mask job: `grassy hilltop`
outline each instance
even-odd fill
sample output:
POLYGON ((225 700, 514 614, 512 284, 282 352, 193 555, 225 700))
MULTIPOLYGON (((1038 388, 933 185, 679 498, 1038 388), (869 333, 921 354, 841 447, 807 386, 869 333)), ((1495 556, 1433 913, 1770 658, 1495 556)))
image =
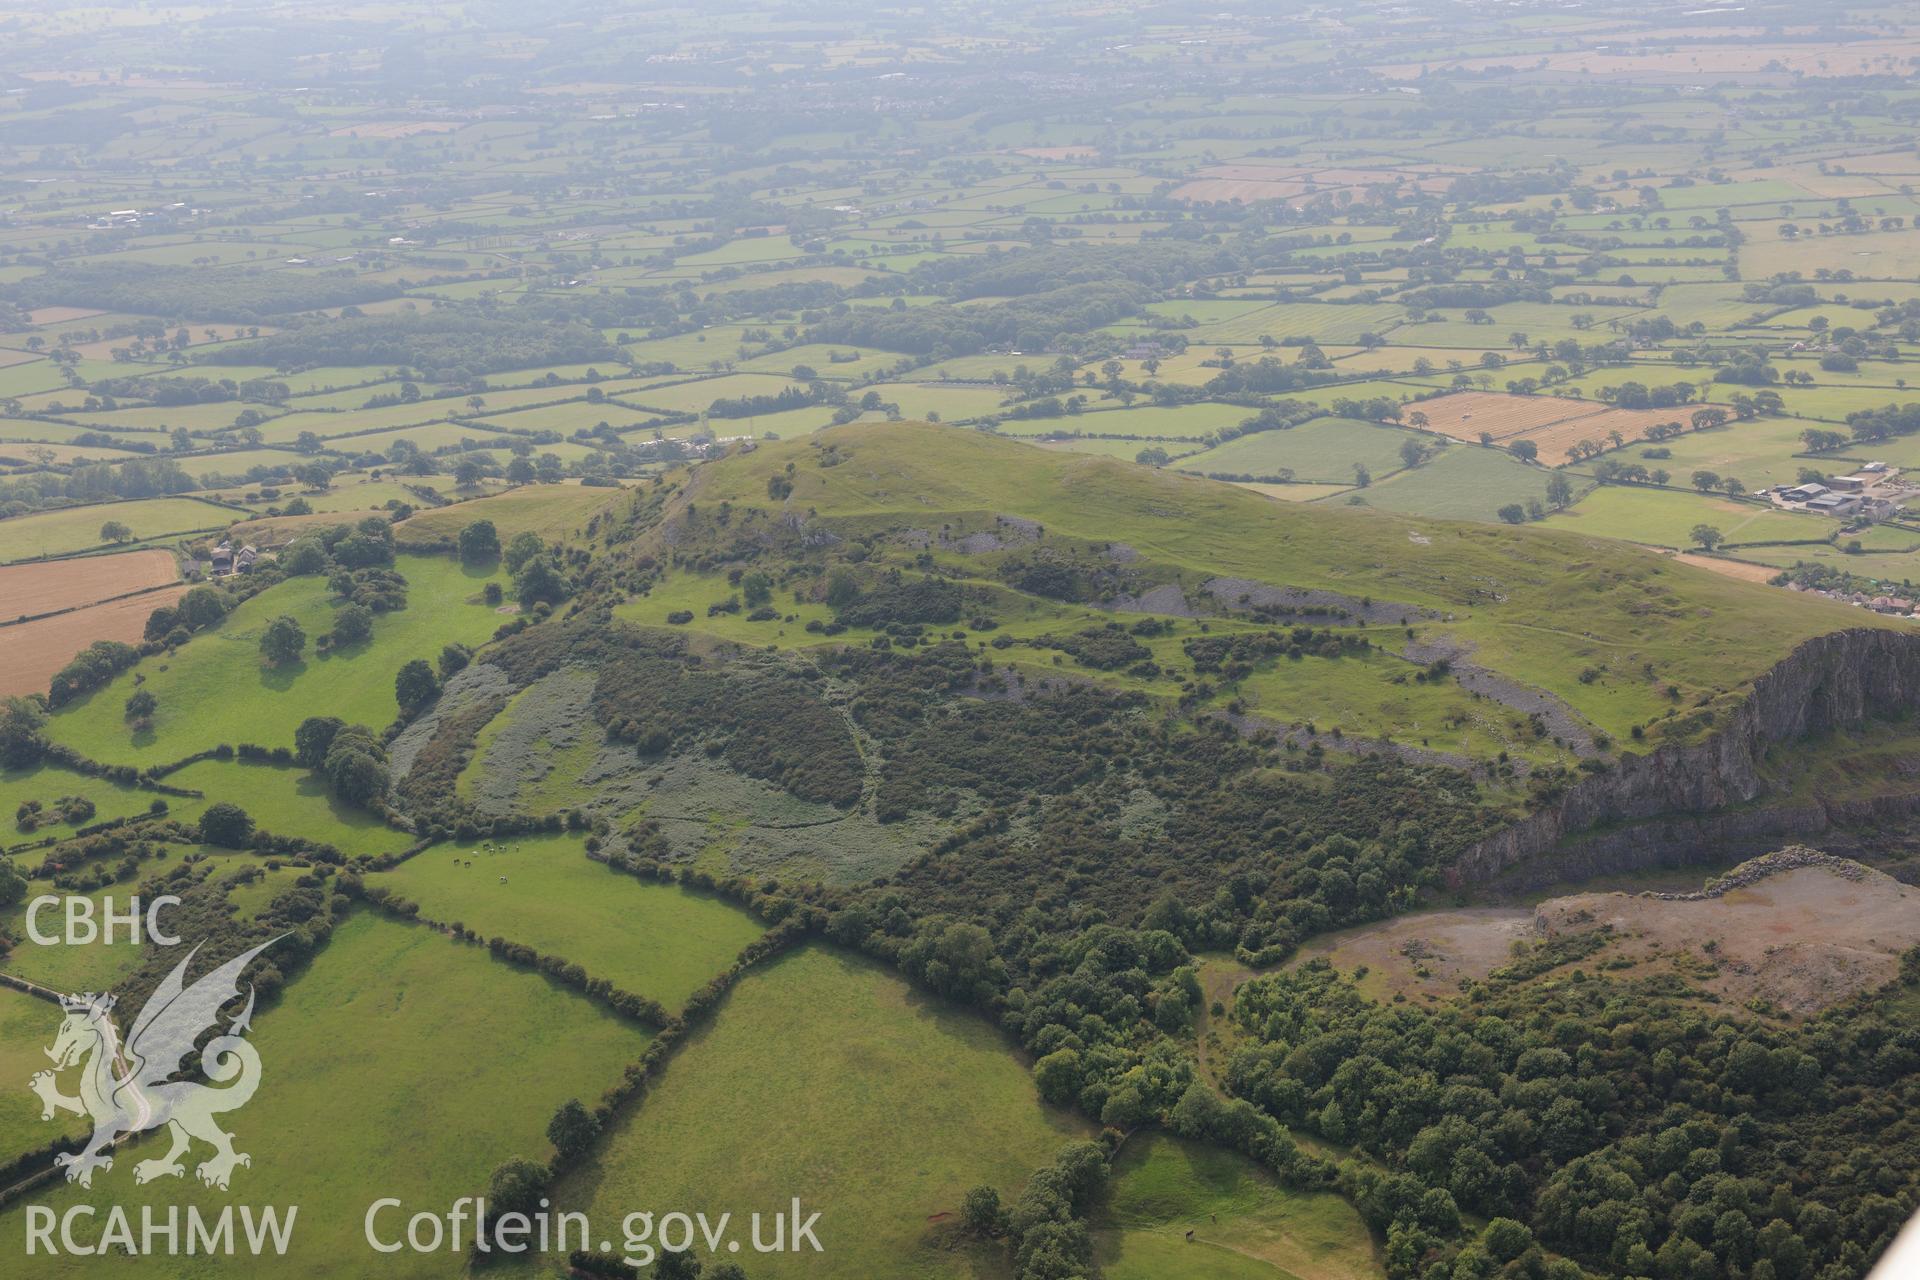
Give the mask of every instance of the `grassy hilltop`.
MULTIPOLYGON (((1624 741, 1635 724, 1678 721, 1670 736, 1690 739, 1711 730, 1711 711, 1738 701, 1748 683, 1809 637, 1851 626, 1880 625, 1876 616, 1822 601, 1786 601, 1775 591, 1726 578, 1611 539, 1399 515, 1376 510, 1277 503, 1234 486, 1094 456, 1047 452, 980 432, 920 424, 837 427, 804 439, 767 444, 699 471, 688 500, 792 514, 863 532, 992 528, 998 515, 1039 522, 1047 539, 1126 544, 1140 557, 1128 567, 1196 588, 1212 577, 1242 578, 1432 611, 1415 624, 1423 641, 1455 641, 1471 661, 1552 693, 1605 733, 1624 741), (770 500, 768 482, 791 467, 789 495, 770 500)), ((997 558, 935 550, 935 564, 972 575, 997 558)))

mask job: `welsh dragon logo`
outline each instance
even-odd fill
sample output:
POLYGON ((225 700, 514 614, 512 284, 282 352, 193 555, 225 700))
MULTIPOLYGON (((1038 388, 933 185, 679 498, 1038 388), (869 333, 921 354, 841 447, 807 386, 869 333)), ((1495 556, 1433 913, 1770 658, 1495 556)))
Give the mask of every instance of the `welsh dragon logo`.
POLYGON ((94 1129, 84 1151, 55 1156, 68 1181, 90 1188, 94 1170, 112 1170, 110 1150, 120 1137, 167 1126, 172 1146, 163 1157, 141 1161, 134 1166, 136 1184, 185 1173, 181 1160, 196 1138, 215 1150, 195 1171, 202 1182, 226 1190, 235 1167, 252 1164, 215 1119, 248 1103, 260 1082, 261 1068, 257 1051, 244 1039, 254 1008, 254 992, 249 984, 245 1008, 201 1052, 202 1074, 224 1088, 173 1079, 202 1033, 217 1024, 221 1009, 239 996, 240 974, 275 938, 232 959, 188 986, 183 982, 198 945, 161 982, 133 1024, 123 1049, 111 1015, 116 999, 110 994, 70 996, 60 1001, 66 1015, 54 1045, 45 1051, 55 1068, 35 1074, 30 1086, 43 1102, 42 1121, 64 1112, 91 1117, 94 1129), (81 1067, 78 1097, 61 1094, 56 1074, 75 1066, 81 1067))

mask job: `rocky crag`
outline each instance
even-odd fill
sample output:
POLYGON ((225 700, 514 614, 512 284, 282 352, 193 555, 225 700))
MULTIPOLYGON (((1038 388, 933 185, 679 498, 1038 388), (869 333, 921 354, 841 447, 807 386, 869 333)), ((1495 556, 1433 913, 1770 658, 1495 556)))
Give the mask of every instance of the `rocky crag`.
POLYGON ((1782 840, 1809 841, 1841 827, 1903 818, 1920 810, 1920 790, 1843 804, 1782 797, 1769 801, 1762 765, 1770 747, 1920 707, 1920 635, 1873 629, 1852 629, 1809 640, 1755 681, 1750 695, 1718 733, 1696 744, 1659 747, 1644 755, 1623 754, 1610 770, 1582 779, 1545 807, 1476 843, 1456 863, 1463 880, 1486 881, 1502 875, 1522 887, 1591 874, 1686 863, 1708 854, 1738 854, 1777 846, 1782 840))

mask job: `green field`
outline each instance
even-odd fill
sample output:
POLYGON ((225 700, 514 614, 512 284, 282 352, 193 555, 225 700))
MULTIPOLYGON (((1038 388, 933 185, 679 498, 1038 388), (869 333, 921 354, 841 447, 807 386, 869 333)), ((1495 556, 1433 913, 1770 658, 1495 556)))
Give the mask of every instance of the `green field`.
POLYGON ((1203 441, 1167 438, 1149 439, 1105 439, 1090 437, 1071 437, 1060 440, 1039 442, 1039 447, 1050 450, 1084 453, 1134 462, 1142 451, 1151 447, 1163 448, 1172 460, 1183 460, 1205 450, 1203 441))
POLYGON ((81 796, 94 803, 95 813, 78 824, 82 826, 147 812, 155 799, 168 799, 156 793, 82 774, 51 764, 41 763, 25 769, 0 771, 0 825, 0 848, 71 831, 74 825, 64 822, 38 826, 30 833, 18 826, 18 810, 24 801, 40 801, 44 811, 52 811, 54 801, 65 796, 81 796))
POLYGON ((878 393, 884 402, 896 404, 904 416, 911 419, 926 419, 929 414, 937 414, 940 420, 950 422, 992 414, 1000 409, 1006 393, 995 388, 947 387, 936 384, 900 382, 875 384, 860 390, 862 398, 869 391, 878 393))
MULTIPOLYGON (((550 1151, 543 1134, 552 1112, 569 1097, 592 1101, 644 1047, 646 1036, 535 974, 518 972, 436 933, 359 914, 338 925, 327 947, 274 1007, 259 1011, 254 1032, 266 1087, 228 1122, 253 1165, 235 1171, 232 1194, 202 1187, 191 1175, 134 1186, 132 1164, 164 1150, 150 1139, 122 1153, 111 1172, 96 1173, 92 1192, 56 1183, 34 1198, 60 1211, 75 1203, 221 1206, 237 1198, 258 1205, 299 1205, 294 1243, 275 1275, 338 1276, 344 1258, 359 1273, 423 1277, 456 1275, 461 1264, 446 1253, 374 1255, 365 1243, 362 1220, 372 1200, 398 1196, 414 1211, 479 1192, 493 1167, 513 1156, 541 1158, 550 1151)), ((146 1273, 170 1276, 259 1275, 259 1262, 243 1255, 219 1260, 162 1258, 144 1263, 146 1273)), ((48 1276, 90 1275, 95 1264, 66 1256, 35 1264, 48 1276)), ((17 1204, 0 1217, 0 1235, 19 1240, 23 1209, 17 1204)), ((405 1213, 392 1220, 404 1232, 405 1213)))
POLYGON ((273 900, 288 889, 295 887, 295 882, 308 873, 305 868, 294 865, 283 865, 276 868, 263 868, 258 876, 243 883, 230 877, 225 897, 236 918, 248 918, 256 916, 272 904, 273 900))
POLYGON ((675 886, 640 881, 589 859, 577 835, 505 837, 496 847, 438 844, 374 880, 421 904, 422 914, 440 922, 458 921, 485 937, 498 935, 582 965, 592 975, 674 1007, 726 967, 765 928, 741 910, 713 897, 675 886))
POLYGON ((0 1091, 0 1161, 9 1161, 57 1137, 80 1134, 87 1129, 84 1120, 62 1112, 53 1121, 41 1121, 41 1100, 26 1087, 28 1080, 51 1065, 43 1050, 53 1045, 63 1017, 58 1006, 10 988, 0 987, 0 1077, 13 1086, 0 1091))
POLYGON ((515 411, 489 412, 486 418, 473 420, 473 425, 486 427, 505 433, 527 431, 554 431, 569 435, 578 430, 593 428, 603 423, 618 431, 630 430, 657 420, 657 414, 644 410, 627 408, 602 402, 596 404, 581 397, 558 404, 537 406, 515 411))
MULTIPOLYGON (((16 451, 12 446, 14 442, 46 442, 56 444, 70 444, 74 438, 96 429, 77 426, 64 422, 52 422, 40 419, 0 420, 0 441, 9 442, 9 454, 16 451)), ((119 446, 124 447, 136 442, 155 443, 159 436, 147 431, 117 430, 99 429, 119 446)))
MULTIPOLYGON (((706 613, 708 605, 724 600, 735 591, 722 576, 683 572, 669 577, 644 597, 619 607, 616 616, 646 625, 662 626, 670 613, 687 610, 696 616, 684 626, 689 630, 740 644, 800 648, 870 642, 883 631, 875 627, 852 627, 832 638, 805 629, 808 622, 831 622, 835 614, 824 602, 783 602, 779 619, 755 622, 742 612, 706 613)), ((1016 594, 978 579, 968 585, 997 596, 1008 611, 1002 615, 997 632, 1022 639, 1099 624, 1109 616, 1100 611, 1016 594)), ((463 784, 478 772, 470 765, 463 784)), ((501 722, 497 719, 485 732, 492 732, 501 722)))
POLYGON ((259 449, 238 449, 228 452, 191 455, 181 459, 181 465, 192 475, 204 479, 209 476, 224 477, 245 477, 253 468, 262 467, 284 472, 307 461, 303 455, 290 450, 263 448, 259 449))
POLYGON ((104 523, 116 520, 131 529, 134 539, 143 541, 188 532, 222 528, 245 513, 187 498, 160 498, 138 501, 96 505, 0 519, 0 563, 73 553, 107 545, 99 534, 104 523))
POLYGON ((798 365, 811 366, 823 379, 860 378, 877 376, 900 361, 902 357, 896 353, 823 344, 804 344, 742 361, 739 366, 740 371, 788 374, 798 365), (846 356, 858 357, 850 360, 846 356))
POLYGON ((1528 732, 1525 717, 1489 701, 1475 699, 1452 680, 1416 681, 1417 665, 1376 651, 1365 656, 1273 662, 1256 671, 1243 682, 1243 698, 1252 714, 1280 724, 1310 726, 1317 732, 1390 739, 1403 745, 1485 759, 1506 750, 1517 755, 1547 758, 1557 754, 1550 744, 1541 743, 1528 732))
POLYGON ((1795 419, 1771 419, 1733 424, 1723 428, 1692 432, 1654 446, 1636 442, 1607 456, 1670 472, 1677 483, 1685 484, 1696 469, 1739 478, 1748 491, 1781 483, 1796 484, 1802 467, 1831 473, 1846 466, 1831 457, 1815 458, 1796 456, 1805 448, 1799 436, 1810 424, 1795 419), (1643 453, 1649 446, 1670 450, 1669 458, 1646 458, 1643 453))
MULTIPOLYGON (((25 923, 26 903, 7 908, 1 916, 9 933, 20 941, 0 962, 0 970, 63 994, 108 991, 134 970, 140 958, 141 944, 127 942, 123 925, 110 944, 98 936, 91 942, 38 944, 31 939, 25 923)), ((128 912, 139 881, 138 877, 81 895, 93 903, 92 919, 100 924, 109 898, 114 911, 128 912)), ((44 936, 65 937, 64 907, 55 907, 42 910, 35 923, 44 936)), ((27 902, 48 893, 63 899, 69 895, 43 882, 32 882, 27 902)), ((144 864, 149 868, 171 867, 188 851, 176 847, 168 849, 169 862, 144 864)))
MULTIPOLYGON (((1325 500, 1340 504, 1357 495, 1369 506, 1404 514, 1491 521, 1501 506, 1543 499, 1548 475, 1540 468, 1523 463, 1502 450, 1455 444, 1419 467, 1401 471, 1359 493, 1325 500)), ((1584 481, 1577 472, 1568 476, 1578 486, 1584 481)))
POLYGON ((1567 511, 1548 517, 1547 526, 1667 547, 1684 547, 1691 544, 1691 529, 1703 523, 1719 529, 1729 543, 1821 542, 1838 529, 1838 523, 1822 517, 1785 511, 1762 504, 1677 491, 1623 486, 1602 486, 1567 511))
POLYGON ((717 400, 746 397, 773 396, 788 388, 802 386, 787 377, 755 374, 733 374, 719 377, 651 387, 622 394, 623 401, 643 408, 676 412, 703 412, 717 400))
POLYGON ((999 428, 1001 433, 1016 437, 1077 434, 1165 439, 1198 440, 1225 427, 1231 427, 1252 416, 1244 407, 1230 405, 1202 403, 1176 406, 1144 406, 1127 409, 1114 408, 1049 418, 1006 419, 999 428))
POLYGON ((486 498, 420 512, 395 528, 399 537, 417 541, 439 538, 453 539, 471 522, 485 518, 493 522, 503 545, 518 533, 531 531, 551 540, 565 537, 583 526, 593 513, 612 503, 621 494, 619 489, 566 485, 529 485, 486 498))
MULTIPOLYGON (((268 427, 277 434, 282 425, 298 422, 298 431, 311 430, 321 434, 330 450, 386 453, 398 441, 407 441, 425 452, 466 443, 478 448, 507 444, 511 438, 468 421, 455 422, 426 419, 432 410, 403 406, 408 411, 386 410, 324 415, 303 415, 298 419, 280 419, 268 427), (378 429, 386 422, 402 424, 388 429, 378 429)), ((290 428, 283 437, 290 442, 298 433, 290 428)))
POLYGON ((1845 549, 1846 539, 1839 546, 1822 544, 1807 546, 1764 546, 1741 548, 1732 554, 1738 559, 1785 569, 1803 563, 1822 564, 1870 579, 1891 583, 1908 583, 1920 578, 1920 551, 1863 555, 1849 554, 1845 549))
POLYGON ((1088 1132, 1084 1123, 1042 1107, 1027 1073, 985 1021, 917 994, 869 961, 811 947, 754 970, 739 983, 714 1021, 679 1052, 647 1100, 618 1119, 594 1168, 561 1183, 557 1203, 611 1218, 637 1206, 704 1205, 709 1213, 770 1211, 797 1196, 822 1215, 817 1231, 824 1255, 757 1255, 749 1260, 755 1280, 812 1275, 939 1277, 970 1275, 968 1254, 935 1246, 934 1215, 957 1213, 966 1189, 988 1182, 1007 1199, 1067 1141, 1088 1132))
MULTIPOLYGON (((336 479, 334 484, 324 492, 312 492, 299 485, 280 485, 280 496, 271 503, 255 503, 256 508, 274 504, 283 507, 296 496, 304 500, 315 513, 361 513, 384 511, 389 501, 396 501, 417 507, 424 506, 420 497, 395 480, 372 480, 363 475, 349 473, 336 479)), ((258 492, 258 486, 244 486, 223 491, 218 496, 227 501, 240 501, 248 491, 258 492)), ((408 483, 418 483, 425 477, 409 477, 408 483)))
POLYGON ((450 557, 400 556, 397 567, 410 583, 408 608, 376 618, 373 638, 365 644, 319 656, 310 639, 330 629, 333 610, 323 578, 293 578, 240 605, 215 629, 195 637, 172 657, 150 658, 104 687, 61 708, 49 725, 49 734, 95 759, 144 765, 169 761, 224 743, 254 742, 266 746, 290 746, 292 728, 309 715, 331 715, 380 729, 396 716, 393 676, 410 658, 432 658, 450 641, 478 644, 492 634, 501 618, 480 600, 481 587, 498 570, 469 568, 450 557), (260 632, 270 620, 285 613, 297 619, 310 638, 306 656, 286 669, 264 666, 258 650, 260 632), (159 701, 151 729, 135 732, 124 721, 123 705, 137 674, 159 701))
POLYGON ((1102 1274, 1114 1280, 1367 1280, 1385 1275, 1375 1244, 1357 1213, 1338 1194, 1285 1191, 1261 1168, 1240 1156, 1160 1133, 1133 1136, 1114 1162, 1108 1197, 1097 1220, 1096 1239, 1102 1274))
POLYGON ((260 830, 280 835, 295 835, 333 845, 349 856, 396 852, 412 844, 417 837, 388 826, 367 812, 338 800, 323 775, 297 767, 238 761, 205 760, 168 774, 167 784, 205 792, 204 800, 168 797, 172 815, 183 821, 194 821, 207 806, 219 800, 231 800, 245 808, 260 830))
POLYGON ((1412 431, 1349 419, 1317 418, 1288 430, 1261 432, 1240 437, 1212 449, 1180 459, 1176 468, 1198 474, 1273 476, 1290 469, 1299 481, 1351 484, 1356 464, 1363 466, 1375 477, 1382 477, 1405 466, 1399 451, 1406 440, 1432 441, 1412 431))

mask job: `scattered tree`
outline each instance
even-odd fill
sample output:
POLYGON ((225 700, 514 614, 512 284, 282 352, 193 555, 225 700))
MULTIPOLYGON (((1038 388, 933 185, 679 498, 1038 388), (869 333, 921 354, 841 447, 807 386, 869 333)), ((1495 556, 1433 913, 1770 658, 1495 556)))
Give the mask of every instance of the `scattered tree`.
POLYGON ((319 768, 323 766, 335 737, 344 726, 344 722, 334 716, 308 717, 296 728, 294 736, 294 752, 297 762, 308 768, 319 768))
POLYGON ((42 758, 45 750, 45 742, 42 732, 46 716, 36 701, 18 697, 0 698, 0 767, 10 770, 30 768, 42 758))
POLYGON ((482 519, 467 524, 461 531, 457 539, 460 558, 469 565, 483 563, 500 558, 501 547, 495 526, 490 520, 482 519))
POLYGON ((295 618, 282 614, 268 623, 261 636, 258 649, 269 664, 276 667, 297 661, 304 651, 307 639, 305 632, 295 618))
POLYGON ((542 539, 536 534, 530 531, 523 531, 515 536, 507 545, 502 561, 510 574, 518 574, 530 560, 544 552, 545 545, 542 539))
POLYGON ((410 716, 416 714, 437 696, 440 686, 432 668, 424 659, 415 659, 406 663, 397 674, 395 684, 396 699, 403 714, 410 716))
POLYGON ((515 579, 516 600, 524 607, 529 608, 538 603, 555 604, 565 599, 568 591, 564 577, 543 557, 529 561, 515 579))
POLYGON ((254 821, 244 809, 230 802, 221 801, 215 803, 203 812, 198 824, 198 834, 201 842, 229 849, 246 848, 254 829, 254 821))
POLYGON ((348 604, 335 613, 330 642, 336 646, 346 646, 365 642, 372 637, 374 619, 372 610, 360 604, 348 604))
POLYGON ((586 1154, 600 1131, 600 1120, 577 1099, 571 1099, 562 1104, 550 1121, 546 1131, 561 1161, 570 1164, 586 1154))

